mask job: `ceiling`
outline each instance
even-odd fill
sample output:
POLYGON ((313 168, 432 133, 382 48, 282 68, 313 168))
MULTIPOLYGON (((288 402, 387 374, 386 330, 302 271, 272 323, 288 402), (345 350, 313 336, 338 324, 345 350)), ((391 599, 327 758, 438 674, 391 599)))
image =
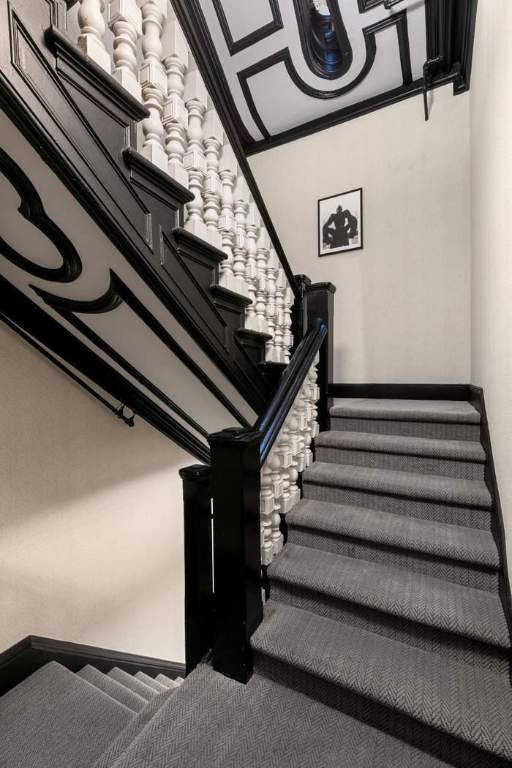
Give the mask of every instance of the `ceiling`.
POLYGON ((471 20, 476 10, 476 0, 391 0, 392 6, 387 10, 384 0, 173 0, 188 37, 193 36, 192 48, 217 104, 220 99, 243 149, 248 154, 354 117, 422 90, 424 64, 427 58, 444 57, 433 67, 432 81, 460 76, 462 55, 466 56, 464 76, 469 76, 468 58, 472 42, 471 20), (456 30, 463 27, 455 62, 453 31, 446 39, 446 29, 456 30))

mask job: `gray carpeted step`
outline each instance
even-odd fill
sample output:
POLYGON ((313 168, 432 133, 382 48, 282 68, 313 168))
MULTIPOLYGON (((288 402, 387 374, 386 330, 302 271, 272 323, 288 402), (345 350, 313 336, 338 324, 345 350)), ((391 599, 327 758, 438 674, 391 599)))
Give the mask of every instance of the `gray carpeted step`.
MULTIPOLYGON (((314 765, 324 768, 387 768, 402 766, 409 768, 448 768, 447 764, 406 743, 262 675, 256 673, 245 687, 201 664, 187 679, 182 687, 141 735, 115 764, 115 768, 179 768, 186 766, 196 768, 310 768, 314 765)), ((98 768, 112 768, 110 763, 98 768)))
POLYGON ((139 712, 147 703, 145 699, 114 679, 104 674, 91 665, 87 665, 78 672, 77 675, 98 688, 100 690, 109 695, 117 701, 126 706, 134 712, 139 712))
POLYGON ((180 683, 179 683, 163 674, 159 673, 155 679, 166 687, 171 689, 179 687, 180 683))
MULTIPOLYGON (((288 668, 291 684, 296 679, 309 693, 327 700, 334 706, 350 691, 369 703, 364 715, 370 719, 372 705, 379 704, 382 727, 394 728, 400 713, 406 717, 406 730, 413 734, 415 722, 426 727, 433 740, 442 746, 440 734, 446 734, 457 739, 455 745, 449 739, 447 747, 464 744, 468 747, 467 760, 459 751, 458 765, 486 767, 506 764, 512 757, 512 689, 508 680, 464 664, 448 663, 441 657, 371 633, 289 606, 270 601, 266 604, 265 619, 251 639, 255 652, 281 663, 288 668), (492 754, 502 758, 501 762, 493 761, 492 754)), ((260 666, 256 658, 256 670, 260 666)))
POLYGON ((498 673, 506 670, 507 651, 511 647, 507 624, 499 595, 465 587, 410 571, 312 549, 289 543, 269 567, 272 599, 284 602, 400 640, 421 648, 445 654, 464 663, 482 664, 498 673))
POLYGON ((142 671, 135 672, 135 678, 144 683, 155 690, 157 693, 161 693, 166 690, 167 686, 164 685, 157 680, 151 677, 142 671))
POLYGON ((315 456, 318 461, 413 472, 479 480, 483 479, 486 459, 482 445, 478 442, 459 440, 439 440, 415 437, 334 430, 321 433, 315 440, 315 456))
POLYGON ((151 700, 157 693, 154 688, 147 685, 118 667, 114 667, 108 674, 109 677, 124 685, 147 701, 151 700))
POLYGON ((336 399, 330 410, 332 429, 394 435, 413 436, 438 439, 478 441, 480 436, 480 415, 469 403, 460 401, 423 401, 419 400, 367 399, 346 398, 336 399))
POLYGON ((484 481, 468 480, 415 473, 316 462, 303 473, 304 498, 336 503, 354 505, 453 524, 489 530, 491 526, 491 514, 492 502, 490 494, 484 481))
POLYGON ((467 586, 493 591, 498 590, 500 559, 494 538, 490 532, 419 519, 361 507, 303 499, 287 514, 288 536, 289 542, 348 556, 406 568, 467 586))
POLYGON ((108 745, 134 717, 132 711, 89 683, 55 662, 50 662, 0 698, 0 763, 3 768, 78 768, 89 768, 108 745))

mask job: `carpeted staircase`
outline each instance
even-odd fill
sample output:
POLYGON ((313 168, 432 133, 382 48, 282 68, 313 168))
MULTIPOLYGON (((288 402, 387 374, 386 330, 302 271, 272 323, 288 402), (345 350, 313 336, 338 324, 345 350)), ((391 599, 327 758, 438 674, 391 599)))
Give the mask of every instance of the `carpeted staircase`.
POLYGON ((502 600, 503 582, 493 501, 484 479, 485 454, 480 443, 480 415, 469 403, 432 401, 342 400, 331 409, 331 429, 315 439, 315 463, 303 473, 303 498, 287 516, 288 544, 268 569, 271 587, 264 620, 252 638, 256 670, 247 686, 232 682, 202 663, 177 690, 156 690, 158 682, 114 670, 106 677, 88 666, 77 676, 51 663, 0 700, 0 732, 9 734, 0 764, 6 768, 49 766, 112 768, 232 767, 403 768, 501 768, 512 765, 512 689, 509 676, 510 636, 502 600), (68 750, 65 761, 54 758, 62 743, 68 750), (38 761, 34 744, 51 756, 38 761), (23 761, 15 750, 23 743, 23 761))

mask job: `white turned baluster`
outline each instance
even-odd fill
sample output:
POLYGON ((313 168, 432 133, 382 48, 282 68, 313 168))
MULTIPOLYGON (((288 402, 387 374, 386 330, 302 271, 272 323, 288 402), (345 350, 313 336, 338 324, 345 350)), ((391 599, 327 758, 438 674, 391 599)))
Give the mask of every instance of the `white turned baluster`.
MULTIPOLYGON (((288 284, 284 291, 283 304, 283 362, 288 363, 290 359, 290 351, 293 341, 293 337, 291 331, 292 324, 291 311, 294 297, 291 289, 288 284)), ((286 279, 283 272, 284 279, 286 279)))
POLYGON ((245 293, 249 295, 245 280, 245 274, 247 247, 246 232, 246 222, 249 200, 249 189, 244 176, 239 172, 236 181, 234 191, 235 238, 234 245, 234 254, 233 269, 235 277, 245 286, 245 293))
POLYGON ((203 192, 204 200, 204 218, 207 229, 208 242, 218 248, 222 248, 222 235, 219 229, 219 220, 221 208, 221 181, 219 173, 220 163, 220 152, 224 135, 222 123, 214 107, 210 106, 206 114, 203 130, 206 164, 206 173, 203 192))
POLYGON ((80 30, 80 34, 78 40, 78 45, 82 51, 106 71, 110 74, 112 65, 110 55, 106 50, 103 38, 104 38, 106 27, 103 15, 105 4, 104 0, 80 0, 80 7, 78 13, 78 22, 80 30))
POLYGON ((162 54, 162 46, 161 37, 163 29, 163 22, 167 14, 167 0, 136 0, 142 12, 142 27, 143 31, 142 48, 144 59, 139 71, 139 81, 141 85, 144 104, 149 110, 149 117, 142 121, 142 154, 163 171, 167 171, 167 155, 163 147, 164 130, 162 122, 163 102, 167 87, 167 80, 161 60, 162 54))
POLYGON ((180 27, 176 19, 169 17, 165 25, 162 40, 164 55, 163 61, 167 79, 167 96, 164 101, 163 120, 165 131, 165 147, 168 159, 168 173, 182 185, 188 188, 189 180, 188 173, 184 167, 183 160, 187 145, 188 113, 183 98, 185 86, 184 82, 185 74, 188 63, 189 49, 180 27))
POLYGON ((141 88, 138 78, 137 43, 142 34, 142 13, 135 0, 110 0, 108 13, 109 25, 114 35, 113 46, 113 54, 114 64, 113 75, 120 84, 133 96, 140 101, 142 97, 141 88))
POLYGON ((203 182, 206 170, 206 163, 203 148, 203 122, 208 96, 207 91, 197 67, 194 63, 185 76, 185 91, 184 98, 188 113, 188 128, 187 133, 188 147, 184 157, 184 164, 189 176, 189 189, 194 195, 194 200, 187 204, 187 217, 185 228, 195 235, 205 240, 207 239, 207 229, 204 220, 204 208, 202 196, 203 182))
POLYGON ((262 565, 269 565, 272 560, 274 552, 273 546, 272 527, 272 517, 274 509, 274 497, 272 483, 272 471, 267 459, 261 471, 260 488, 260 535, 261 561, 262 565))
POLYGON ((297 484, 299 473, 299 467, 298 456, 300 444, 299 437, 299 422, 297 416, 297 411, 295 403, 288 421, 288 426, 290 438, 290 443, 292 458, 290 466, 288 470, 289 492, 287 504, 285 505, 284 514, 287 514, 300 499, 300 490, 297 484))
POLYGON ((222 247, 227 257, 220 267, 220 285, 230 290, 238 291, 239 282, 235 278, 233 270, 233 251, 235 232, 233 190, 238 168, 234 151, 226 139, 221 150, 219 173, 222 187, 221 192, 221 199, 222 205, 219 223, 222 239, 222 247))
POLYGON ((276 281, 275 306, 275 317, 274 340, 274 362, 284 362, 284 352, 283 348, 284 342, 284 297, 286 286, 286 279, 283 270, 279 266, 276 281))
POLYGON ((257 243, 256 272, 256 304, 255 308, 256 314, 256 330, 265 333, 269 333, 266 317, 266 300, 267 278, 267 262, 269 254, 270 244, 270 240, 267 232, 260 219, 260 224, 257 243))
POLYGON ((277 267, 278 264, 275 252, 272 248, 267 261, 266 282, 266 317, 268 332, 272 338, 266 343, 266 362, 279 362, 278 354, 276 350, 274 341, 275 337, 276 304, 275 306, 277 267))
POLYGON ((280 511, 282 515, 286 514, 290 501, 290 483, 289 470, 292 464, 293 459, 289 428, 289 416, 284 423, 280 434, 278 448, 282 474, 281 493, 279 501, 280 511))
POLYGON ((256 294, 257 272, 257 243, 258 231, 260 223, 260 217, 255 203, 251 201, 249 204, 246 221, 246 251, 245 274, 245 280, 252 303, 246 308, 245 327, 251 330, 257 331, 259 330, 256 312, 256 294))
POLYGON ((297 468, 299 473, 303 472, 306 467, 306 432, 308 424, 307 415, 307 399, 308 381, 307 377, 300 391, 296 401, 296 415, 298 422, 298 445, 297 460, 298 466, 297 468))

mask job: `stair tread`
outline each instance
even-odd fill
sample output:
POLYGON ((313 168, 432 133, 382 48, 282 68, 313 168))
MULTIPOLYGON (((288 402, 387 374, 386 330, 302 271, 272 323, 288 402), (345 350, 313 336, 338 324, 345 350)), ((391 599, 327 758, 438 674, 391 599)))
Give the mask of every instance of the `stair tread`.
POLYGON ((436 655, 340 622, 270 600, 265 609, 265 619, 250 640, 254 650, 304 671, 309 674, 350 690, 414 718, 419 721, 506 759, 512 759, 512 689, 507 681, 494 674, 460 663, 449 661, 436 655))
POLYGON ((134 712, 139 712, 147 703, 145 699, 116 680, 103 673, 91 665, 87 665, 80 670, 76 674, 102 691, 126 706, 134 712))
POLYGON ((134 677, 145 684, 154 689, 157 693, 161 693, 167 689, 167 686, 143 672, 139 671, 135 673, 134 677))
POLYGON ((154 689, 118 667, 114 667, 107 675, 136 693, 147 701, 151 700, 157 693, 154 689))
POLYGON ((341 398, 336 400, 330 411, 330 415, 336 417, 393 420, 431 421, 480 424, 480 414, 469 402, 461 401, 420 400, 384 399, 374 398, 341 398))
POLYGON ((486 458, 484 450, 481 444, 475 441, 433 439, 429 438, 346 431, 333 430, 320 433, 315 440, 315 446, 338 448, 413 456, 446 459, 484 463, 486 458))
POLYGON ((503 648, 510 648, 510 639, 507 623, 499 596, 482 590, 464 586, 406 569, 358 559, 299 545, 289 543, 269 567, 268 574, 270 578, 338 599, 355 603, 411 621, 503 648))
POLYGON ((323 462, 314 462, 303 474, 303 482, 362 490, 389 495, 405 496, 411 498, 457 505, 491 509, 493 501, 484 480, 471 480, 395 470, 372 468, 323 462))
POLYGON ((55 768, 59 766, 72 766, 76 768, 90 768, 108 745, 121 732, 134 716, 134 712, 56 662, 49 662, 0 698, 1 768, 16 768, 36 765, 40 768, 55 768))
POLYGON ((306 528, 342 536, 346 536, 422 553, 480 565, 496 569, 500 568, 500 556, 492 534, 488 531, 454 525, 350 505, 303 499, 287 514, 287 523, 290 530, 296 527, 306 528))

